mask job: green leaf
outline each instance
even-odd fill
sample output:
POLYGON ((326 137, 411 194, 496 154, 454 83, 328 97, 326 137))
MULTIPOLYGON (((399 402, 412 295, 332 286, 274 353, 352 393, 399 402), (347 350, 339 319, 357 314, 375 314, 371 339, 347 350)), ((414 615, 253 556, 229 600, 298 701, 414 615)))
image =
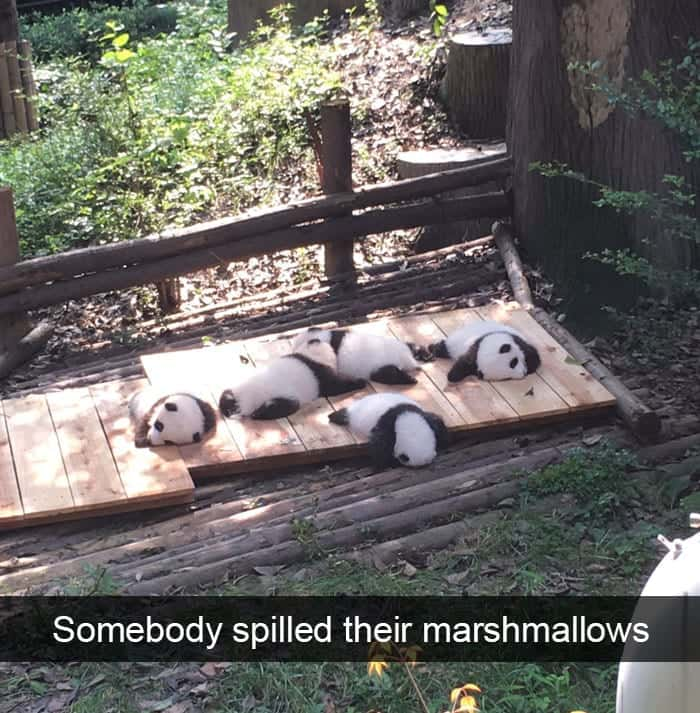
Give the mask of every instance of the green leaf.
POLYGON ((114 38, 112 42, 113 46, 117 48, 124 47, 128 43, 129 39, 129 33, 122 33, 114 38))
POLYGON ((437 5, 435 5, 434 10, 436 14, 445 18, 448 16, 448 11, 446 6, 441 4, 437 5))
POLYGON ((136 56, 134 52, 128 49, 120 49, 114 53, 116 61, 120 63, 124 63, 133 57, 136 56))
POLYGON ((569 355, 567 355, 565 359, 565 363, 570 364, 578 365, 582 365, 582 363, 573 357, 569 355))

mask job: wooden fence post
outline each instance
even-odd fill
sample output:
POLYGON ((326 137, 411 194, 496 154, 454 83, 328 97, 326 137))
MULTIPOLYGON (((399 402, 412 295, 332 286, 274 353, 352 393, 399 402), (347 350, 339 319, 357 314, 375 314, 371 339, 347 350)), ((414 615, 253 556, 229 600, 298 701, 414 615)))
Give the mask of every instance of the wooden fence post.
MULTIPOLYGON (((51 328, 46 322, 33 329, 25 312, 0 316, 0 379, 4 378, 14 368, 28 359, 45 345, 51 333, 51 328)), ((19 243, 16 225, 12 192, 10 188, 0 187, 0 267, 16 263, 19 259, 19 243)))
MULTIPOLYGON (((322 189, 325 194, 343 193, 352 191, 352 162, 350 106, 347 97, 326 102, 321 107, 321 161, 322 175, 321 179, 322 189)), ((324 245, 325 263, 325 273, 327 278, 334 278, 340 275, 350 275, 354 273, 353 250, 353 239, 335 241, 324 245)))

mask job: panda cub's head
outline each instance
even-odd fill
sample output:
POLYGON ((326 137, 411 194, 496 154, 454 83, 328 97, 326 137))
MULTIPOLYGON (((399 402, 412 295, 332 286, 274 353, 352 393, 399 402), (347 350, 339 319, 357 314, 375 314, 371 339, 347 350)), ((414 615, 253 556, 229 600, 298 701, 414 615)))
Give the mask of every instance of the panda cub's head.
POLYGON ((386 411, 372 430, 369 440, 370 455, 376 464, 386 468, 393 462, 409 467, 421 467, 430 464, 435 458, 438 452, 448 445, 448 431, 442 419, 435 414, 427 412, 416 406, 409 404, 400 404, 386 411))
POLYGON ((185 393, 176 393, 159 398, 146 410, 139 411, 138 394, 130 405, 131 415, 136 417, 136 428, 135 443, 137 447, 152 447, 166 445, 183 445, 200 442, 216 426, 216 414, 210 404, 193 395, 185 393))
POLYGON ((480 379, 491 381, 521 379, 537 370, 541 362, 537 349, 517 334, 506 331, 498 331, 486 334, 475 340, 466 353, 457 359, 448 374, 448 382, 457 382, 469 376, 476 376, 480 379))

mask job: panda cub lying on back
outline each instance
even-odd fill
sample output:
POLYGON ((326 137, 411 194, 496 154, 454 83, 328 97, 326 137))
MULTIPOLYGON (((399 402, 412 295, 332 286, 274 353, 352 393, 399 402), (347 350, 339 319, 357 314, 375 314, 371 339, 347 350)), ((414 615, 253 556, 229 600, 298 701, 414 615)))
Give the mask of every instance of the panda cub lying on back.
POLYGON ((142 447, 168 445, 182 445, 200 442, 216 425, 216 413, 209 403, 190 393, 172 393, 164 395, 154 389, 146 389, 135 394, 129 402, 129 412, 135 427, 135 447, 142 447))
POLYGON ((370 380, 391 385, 414 385, 417 381, 411 373, 420 368, 414 357, 418 353, 425 361, 432 358, 428 351, 390 336, 377 335, 343 329, 330 330, 313 327, 298 336, 293 345, 298 347, 312 340, 319 340, 330 345, 336 354, 338 372, 341 377, 370 380))
POLYGON ((335 424, 348 426, 353 432, 368 439, 370 455, 375 465, 380 468, 387 467, 396 462, 411 467, 426 466, 434 460, 438 451, 444 449, 448 444, 448 431, 442 419, 437 415, 423 410, 417 403, 399 393, 374 393, 353 402, 349 406, 329 415, 329 421, 335 424))
POLYGON ((258 370, 248 379, 235 387, 227 389, 220 395, 219 406, 222 413, 226 418, 234 415, 247 416, 256 419, 277 419, 291 415, 304 405, 321 397, 332 396, 363 388, 366 384, 365 380, 341 378, 338 374, 336 356, 330 345, 318 339, 312 339, 298 346, 292 353, 276 359, 258 370))
POLYGON ((429 350, 435 357, 452 359, 456 361, 448 373, 448 382, 457 382, 469 376, 476 376, 480 379, 491 381, 514 379, 521 379, 534 372, 539 368, 541 360, 537 349, 524 338, 516 329, 492 320, 484 320, 467 324, 451 333, 447 338, 429 346, 429 350))

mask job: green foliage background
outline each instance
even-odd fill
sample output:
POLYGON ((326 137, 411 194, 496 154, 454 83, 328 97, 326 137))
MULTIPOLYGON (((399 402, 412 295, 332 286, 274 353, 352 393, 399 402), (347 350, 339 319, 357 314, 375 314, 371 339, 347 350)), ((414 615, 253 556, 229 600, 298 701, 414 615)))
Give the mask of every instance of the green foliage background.
MULTIPOLYGON (((322 42, 324 25, 318 22, 294 33, 284 13, 244 46, 231 52, 226 31, 226 9, 224 0, 183 0, 167 7, 177 15, 173 32, 149 38, 139 29, 133 36, 119 11, 104 10, 97 14, 111 24, 90 32, 91 50, 85 55, 74 55, 80 48, 66 34, 64 51, 52 50, 44 43, 40 54, 60 57, 37 64, 36 75, 40 88, 38 108, 41 123, 40 132, 0 143, 0 183, 13 187, 23 256, 49 253, 85 244, 139 237, 169 225, 187 224, 212 212, 236 212, 275 197, 277 172, 310 164, 304 112, 316 108, 321 97, 338 85, 338 77, 330 71, 330 51, 322 42), (126 36, 123 61, 116 61, 111 39, 104 34, 126 36)), ((31 26, 35 37, 47 37, 64 15, 34 22, 31 26)))

